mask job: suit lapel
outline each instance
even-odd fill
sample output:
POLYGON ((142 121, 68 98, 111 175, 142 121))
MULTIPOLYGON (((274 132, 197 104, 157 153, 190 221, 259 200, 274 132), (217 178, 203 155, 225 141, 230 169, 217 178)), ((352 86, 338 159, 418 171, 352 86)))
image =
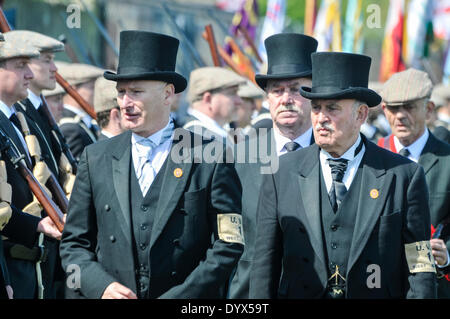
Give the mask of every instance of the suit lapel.
POLYGON ((419 163, 423 168, 426 175, 430 169, 437 163, 439 158, 434 154, 438 153, 436 151, 437 144, 436 146, 436 138, 432 135, 431 131, 429 137, 419 158, 418 164, 419 163))
MULTIPOLYGON (((175 163, 171 156, 173 148, 181 141, 177 140, 174 140, 170 151, 166 160, 167 164, 164 172, 159 172, 164 174, 161 189, 160 195, 157 206, 156 214, 152 230, 152 234, 150 242, 150 248, 152 247, 162 232, 170 217, 174 211, 178 202, 184 191, 188 180, 193 163, 194 145, 191 143, 192 146, 190 150, 191 157, 181 163, 175 163), (175 170, 182 173, 181 176, 177 177, 175 170)), ((191 138, 191 142, 193 141, 193 134, 185 130, 185 137, 191 138)))
POLYGON ((129 182, 131 162, 131 131, 126 132, 128 133, 123 134, 116 144, 117 148, 112 152, 112 174, 114 187, 120 206, 120 213, 117 214, 117 219, 125 237, 131 245, 131 232, 130 209, 130 197, 129 182))
POLYGON ((297 178, 299 183, 300 190, 303 206, 303 210, 307 218, 311 243, 317 255, 325 265, 323 246, 320 208, 319 192, 320 184, 320 172, 319 149, 317 145, 313 145, 308 149, 308 153, 303 155, 304 161, 300 168, 300 174, 297 178))
POLYGON ((357 213, 347 269, 348 273, 365 246, 378 219, 382 211, 389 192, 392 181, 392 175, 387 175, 382 163, 377 156, 377 152, 373 143, 366 141, 363 137, 366 149, 362 161, 362 182, 361 182, 357 213))

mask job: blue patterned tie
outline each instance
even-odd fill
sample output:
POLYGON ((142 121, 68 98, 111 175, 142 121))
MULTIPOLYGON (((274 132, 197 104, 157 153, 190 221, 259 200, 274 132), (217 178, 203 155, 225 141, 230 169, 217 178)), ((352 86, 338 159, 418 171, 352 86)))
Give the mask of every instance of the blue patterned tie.
POLYGON ((136 172, 136 176, 139 182, 140 187, 143 195, 145 196, 153 181, 157 173, 152 165, 152 161, 154 157, 153 151, 160 145, 161 145, 169 139, 171 138, 173 132, 174 126, 172 117, 168 126, 164 130, 158 145, 154 142, 148 138, 138 138, 136 141, 136 149, 138 156, 138 167, 136 172))

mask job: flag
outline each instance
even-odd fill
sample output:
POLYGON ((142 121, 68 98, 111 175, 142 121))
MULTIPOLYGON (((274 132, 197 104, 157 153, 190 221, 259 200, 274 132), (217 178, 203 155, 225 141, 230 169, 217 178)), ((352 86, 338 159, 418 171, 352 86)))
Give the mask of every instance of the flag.
POLYGON ((362 4, 362 0, 349 0, 347 6, 346 18, 345 23, 344 29, 343 46, 343 51, 351 53, 363 53, 363 40, 362 33, 363 25, 362 4))
POLYGON ((236 12, 242 6, 242 3, 246 1, 247 0, 217 0, 216 3, 216 7, 224 11, 231 12, 236 12))
POLYGON ((443 84, 450 85, 450 46, 447 46, 447 50, 445 62, 444 67, 444 72, 442 82, 443 84))
POLYGON ((323 0, 317 17, 315 26, 314 31, 314 36, 318 42, 318 46, 317 51, 342 51, 341 31, 340 12, 340 0, 323 0))
POLYGON ((382 47, 381 64, 379 78, 381 83, 385 81, 394 73, 404 70, 405 66, 402 60, 402 47, 403 41, 404 19, 404 0, 390 0, 388 15, 385 29, 385 33, 382 47))
POLYGON ((286 11, 286 0, 269 0, 267 5, 267 9, 265 18, 261 33, 260 40, 258 47, 258 51, 263 61, 267 62, 267 55, 264 44, 264 40, 268 37, 274 34, 280 33, 284 30, 284 26, 286 11))
POLYGON ((313 36, 314 31, 314 27, 317 10, 316 9, 316 0, 306 0, 305 5, 305 15, 304 30, 304 34, 308 35, 309 36, 313 36))
POLYGON ((421 59, 425 56, 428 50, 427 36, 431 27, 433 10, 433 0, 412 0, 409 5, 406 18, 406 29, 404 32, 404 41, 403 60, 408 67, 413 67, 418 69, 422 69, 421 59))
POLYGON ((435 37, 441 39, 450 40, 450 0, 438 0, 435 4, 433 15, 433 29, 435 37))

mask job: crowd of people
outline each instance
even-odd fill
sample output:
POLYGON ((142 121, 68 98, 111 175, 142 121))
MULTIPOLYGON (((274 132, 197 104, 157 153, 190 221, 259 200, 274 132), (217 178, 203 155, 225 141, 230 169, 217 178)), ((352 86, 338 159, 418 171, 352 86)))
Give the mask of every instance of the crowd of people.
POLYGON ((317 52, 318 40, 296 32, 276 34, 266 38, 267 71, 249 80, 224 67, 204 67, 193 70, 188 79, 175 71, 179 40, 168 35, 143 31, 121 31, 118 70, 105 70, 90 65, 55 61, 55 53, 65 51, 63 42, 33 31, 15 30, 2 34, 0 45, 0 133, 1 137, 0 180, 0 298, 29 299, 98 298, 127 299, 162 298, 298 299, 389 298, 450 298, 450 133, 450 86, 433 83, 426 72, 411 68, 393 75, 384 83, 369 83, 370 56, 338 52, 317 52), (26 167, 63 214, 64 230, 58 228, 56 222, 20 170, 19 162, 26 167), (189 107, 186 113, 176 108, 185 90, 189 107), (71 91, 57 80, 59 76, 71 86, 71 91), (95 109, 88 111, 83 101, 95 109))

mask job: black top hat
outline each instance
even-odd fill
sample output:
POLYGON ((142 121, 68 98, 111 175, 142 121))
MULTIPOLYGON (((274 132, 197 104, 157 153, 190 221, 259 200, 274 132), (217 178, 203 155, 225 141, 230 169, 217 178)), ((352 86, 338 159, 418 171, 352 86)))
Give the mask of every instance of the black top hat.
POLYGON ((267 53, 268 63, 267 75, 258 74, 254 77, 257 83, 264 90, 268 80, 289 79, 301 77, 310 77, 312 73, 311 60, 311 54, 317 50, 318 42, 313 38, 302 34, 290 33, 280 33, 268 37, 264 42, 267 53))
POLYGON ((116 74, 107 70, 104 74, 105 79, 116 81, 123 80, 156 80, 171 83, 175 86, 175 93, 183 92, 187 85, 187 81, 183 76, 175 72, 176 57, 177 55, 179 40, 170 36, 151 32, 129 30, 120 32, 120 47, 119 62, 116 74))
POLYGON ((377 106, 381 101, 381 97, 374 91, 368 88, 368 81, 371 62, 371 58, 365 55, 337 52, 318 52, 312 54, 312 88, 307 87, 303 87, 299 90, 302 96, 309 99, 355 99, 366 103, 370 107, 377 106))

